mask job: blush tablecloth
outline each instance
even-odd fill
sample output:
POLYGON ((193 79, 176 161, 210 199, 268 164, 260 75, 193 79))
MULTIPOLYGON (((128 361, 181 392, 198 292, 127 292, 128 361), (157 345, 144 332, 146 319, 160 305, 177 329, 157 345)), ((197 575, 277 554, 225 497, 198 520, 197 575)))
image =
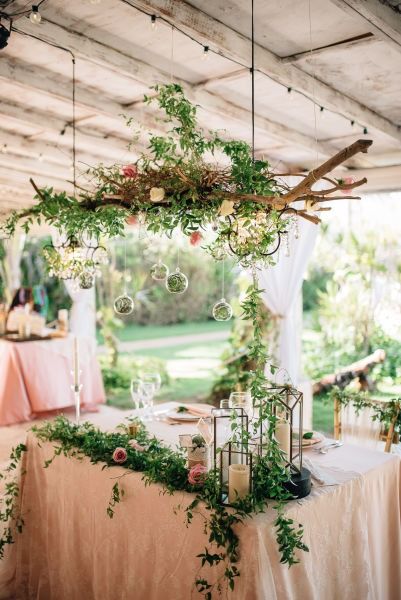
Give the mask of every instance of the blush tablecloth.
MULTIPOLYGON (((73 341, 72 335, 65 338, 49 340, 26 342, 11 342, 0 339, 0 426, 27 421, 49 411, 64 409, 75 404, 71 390, 73 341)), ((81 379, 83 386, 81 396, 82 404, 95 404, 105 402, 105 395, 99 365, 90 339, 80 338, 80 364, 82 372, 81 379)))
MULTIPOLYGON (((8 597, 1 590, 11 585, 11 597, 20 600, 185 600, 201 597, 192 589, 200 565, 196 555, 202 552, 207 542, 201 517, 197 516, 189 527, 185 527, 183 511, 178 508, 192 500, 189 494, 162 495, 158 485, 145 487, 138 473, 127 474, 120 482, 125 491, 122 503, 118 505, 113 520, 105 515, 115 478, 127 472, 119 467, 102 470, 102 465, 91 465, 87 459, 80 461, 59 456, 47 470, 43 468, 44 461, 53 454, 50 443, 38 447, 36 439, 30 434, 25 462, 26 474, 23 486, 22 505, 26 518, 26 526, 0 570, 0 598, 8 597)), ((397 600, 401 599, 400 457, 351 446, 345 446, 325 455, 308 454, 323 467, 337 473, 339 485, 316 487, 308 498, 288 503, 287 514, 305 527, 305 540, 311 551, 300 555, 301 562, 290 569, 280 564, 273 524, 274 514, 270 509, 239 527, 241 555, 239 566, 242 575, 236 580, 235 591, 223 598, 238 600, 397 600)), ((181 432, 191 432, 188 426, 171 426, 156 422, 154 432, 172 443, 181 432)), ((210 581, 218 573, 206 566, 205 574, 210 581)))

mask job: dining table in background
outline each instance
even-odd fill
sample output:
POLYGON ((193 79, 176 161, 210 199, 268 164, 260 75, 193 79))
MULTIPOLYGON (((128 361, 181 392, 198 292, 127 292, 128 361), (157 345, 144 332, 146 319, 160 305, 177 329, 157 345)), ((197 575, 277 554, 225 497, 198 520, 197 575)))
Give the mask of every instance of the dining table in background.
MULTIPOLYGON (((73 336, 69 335, 63 338, 44 340, 19 342, 0 339, 0 426, 29 421, 53 411, 62 410, 74 406, 74 398, 71 386, 73 382, 73 336)), ((81 381, 82 385, 81 404, 88 409, 105 402, 105 395, 101 373, 93 342, 88 337, 79 338, 81 381)))
MULTIPOLYGON (((55 443, 41 443, 30 433, 27 441, 28 449, 22 465, 26 472, 22 488, 22 512, 26 517, 24 530, 8 552, 0 581, 9 585, 13 599, 104 600, 188 600, 202 597, 194 591, 194 581, 199 574, 200 560, 197 556, 208 545, 202 515, 195 513, 191 526, 186 526, 183 508, 194 498, 186 493, 163 494, 160 485, 145 486, 141 473, 130 472, 119 466, 105 469, 102 463, 93 466, 88 458, 78 460, 61 455, 45 470, 44 463, 53 455, 55 443), (116 506, 113 520, 106 515, 112 488, 117 480, 125 492, 122 502, 116 506)), ((235 592, 222 595, 229 600, 397 600, 401 597, 401 530, 400 526, 401 462, 397 456, 345 444, 323 455, 308 449, 305 454, 331 481, 331 485, 314 485, 309 497, 287 503, 286 514, 304 527, 304 539, 310 550, 299 554, 300 563, 290 567, 280 564, 272 506, 236 528, 240 541, 239 577, 235 580, 235 592)), ((178 434, 196 433, 196 424, 169 425, 164 419, 168 411, 177 404, 169 403, 156 406, 156 420, 148 424, 150 431, 174 447, 178 444, 178 434)), ((118 414, 103 420, 101 413, 90 418, 102 428, 112 430, 122 419, 118 414)), ((204 576, 212 581, 223 573, 218 569, 205 567, 204 576)))

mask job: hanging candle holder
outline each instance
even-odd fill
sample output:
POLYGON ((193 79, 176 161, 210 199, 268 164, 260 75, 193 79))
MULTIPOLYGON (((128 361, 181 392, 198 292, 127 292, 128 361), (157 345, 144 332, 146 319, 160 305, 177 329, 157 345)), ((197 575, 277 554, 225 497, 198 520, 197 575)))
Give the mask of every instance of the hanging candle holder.
POLYGON ((187 290, 188 286, 188 279, 186 275, 181 272, 178 266, 173 274, 172 272, 166 279, 166 288, 170 293, 177 294, 182 294, 187 290))
POLYGON ((169 274, 169 269, 167 265, 165 264, 159 259, 157 263, 156 263, 151 267, 150 272, 152 279, 156 281, 165 281, 169 274))

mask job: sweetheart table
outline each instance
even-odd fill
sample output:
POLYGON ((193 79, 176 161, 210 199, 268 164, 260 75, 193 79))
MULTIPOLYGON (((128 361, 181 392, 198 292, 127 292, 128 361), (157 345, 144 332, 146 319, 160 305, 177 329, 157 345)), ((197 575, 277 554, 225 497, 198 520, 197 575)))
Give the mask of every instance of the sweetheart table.
MULTIPOLYGON (((11 598, 45 600, 185 600, 201 597, 192 589, 200 564, 196 555, 202 552, 206 544, 202 517, 195 514, 193 523, 186 528, 182 507, 192 500, 188 493, 163 494, 159 485, 145 486, 139 473, 131 473, 118 466, 102 470, 102 464, 92 465, 86 458, 81 461, 60 456, 47 468, 43 469, 44 461, 52 456, 52 445, 48 442, 39 447, 33 434, 29 434, 24 462, 26 473, 23 484, 22 505, 26 526, 0 567, 0 599, 2 586, 11 585, 11 598), (112 486, 122 474, 120 484, 126 493, 116 508, 111 520, 106 514, 112 486)), ((310 496, 287 504, 287 514, 305 526, 304 540, 311 550, 300 554, 300 563, 290 568, 280 564, 273 524, 273 510, 247 520, 237 530, 240 537, 240 577, 236 580, 235 591, 223 598, 238 600, 398 600, 401 596, 401 531, 400 526, 401 466, 400 457, 345 445, 324 455, 308 451, 307 457, 333 480, 335 485, 315 485, 310 496)), ((171 445, 177 443, 179 433, 194 433, 195 427, 189 424, 172 426, 157 420, 149 428, 171 445)), ((205 566, 205 577, 212 581, 219 571, 205 566)), ((108 428, 112 429, 117 423, 110 422, 108 428)), ((170 402, 161 409, 172 406, 170 402)))
MULTIPOLYGON (((69 392, 72 382, 72 370, 73 336, 69 335, 65 338, 24 342, 16 342, 0 340, 0 426, 27 421, 46 412, 63 409, 74 405, 73 393, 69 392)), ((80 338, 80 367, 82 371, 81 380, 83 384, 81 395, 82 404, 96 404, 105 402, 105 396, 100 369, 91 341, 86 338, 80 338)))

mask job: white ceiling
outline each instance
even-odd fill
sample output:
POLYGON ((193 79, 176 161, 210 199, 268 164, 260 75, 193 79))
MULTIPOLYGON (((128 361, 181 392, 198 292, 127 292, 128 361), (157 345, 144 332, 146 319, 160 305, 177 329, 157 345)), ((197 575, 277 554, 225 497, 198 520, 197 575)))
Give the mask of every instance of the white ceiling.
MULTIPOLYGON (((40 40, 46 40, 72 50, 76 56, 77 104, 77 158, 82 169, 100 162, 125 162, 135 159, 137 153, 126 148, 132 134, 125 125, 124 115, 136 117, 142 129, 137 152, 146 146, 146 131, 160 126, 151 110, 142 106, 141 100, 148 87, 158 81, 179 80, 185 85, 190 97, 200 105, 199 116, 203 127, 225 130, 226 134, 250 141, 251 127, 250 42, 250 0, 103 0, 97 5, 88 0, 45 0, 41 6, 42 23, 35 27, 26 16, 16 19, 8 47, 0 52, 0 149, 6 143, 6 153, 0 153, 0 211, 31 203, 33 199, 28 177, 33 177, 38 184, 70 189, 72 150, 71 120, 72 116, 72 66, 70 54, 40 40), (203 47, 171 27, 172 22, 200 43, 211 47, 207 60, 202 60, 203 47), (151 29, 150 14, 164 17, 169 24, 158 18, 156 31, 151 29), (235 58, 234 63, 218 53, 235 58)), ((256 76, 256 148, 276 169, 307 169, 363 135, 364 126, 374 143, 368 155, 359 157, 346 165, 371 179, 371 189, 401 189, 401 15, 378 0, 255 0, 256 76)), ((13 1, 4 10, 10 13, 27 6, 26 1, 13 1)))

